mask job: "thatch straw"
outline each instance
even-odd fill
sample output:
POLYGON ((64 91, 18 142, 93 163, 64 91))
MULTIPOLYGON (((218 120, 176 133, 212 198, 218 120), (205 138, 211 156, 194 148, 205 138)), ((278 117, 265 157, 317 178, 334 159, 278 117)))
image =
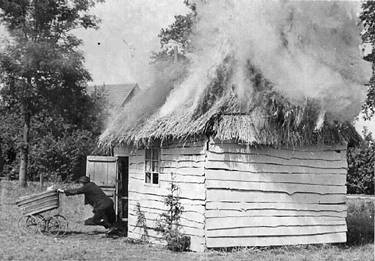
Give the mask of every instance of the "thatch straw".
POLYGON ((291 103, 284 97, 273 90, 272 84, 262 77, 261 73, 249 64, 248 73, 254 89, 254 95, 243 104, 243 99, 239 98, 229 82, 232 72, 230 68, 230 59, 223 66, 217 69, 217 76, 207 88, 199 99, 197 104, 190 100, 168 115, 161 117, 158 111, 140 115, 136 121, 132 120, 130 125, 127 126, 129 110, 137 108, 133 105, 126 108, 115 119, 112 125, 101 135, 100 144, 104 146, 111 146, 121 143, 136 145, 146 145, 153 141, 178 140, 182 141, 194 137, 204 135, 210 136, 220 140, 234 140, 242 143, 251 144, 279 146, 298 146, 316 144, 335 144, 347 141, 359 141, 360 137, 351 124, 329 121, 326 116, 322 125, 317 124, 321 115, 321 109, 317 102, 306 100, 304 104, 296 105, 291 103))

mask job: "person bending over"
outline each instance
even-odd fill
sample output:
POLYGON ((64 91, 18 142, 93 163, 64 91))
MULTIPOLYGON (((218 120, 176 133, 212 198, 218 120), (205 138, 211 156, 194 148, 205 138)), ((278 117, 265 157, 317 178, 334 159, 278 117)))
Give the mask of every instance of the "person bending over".
POLYGON ((85 220, 84 225, 101 225, 108 229, 109 227, 109 233, 113 231, 116 218, 113 201, 106 195, 101 188, 94 183, 90 181, 90 177, 84 176, 79 178, 79 181, 82 185, 82 187, 75 189, 68 189, 66 190, 58 189, 59 192, 63 193, 67 196, 75 195, 80 194, 84 194, 85 198, 85 204, 92 205, 93 209, 94 216, 85 220))

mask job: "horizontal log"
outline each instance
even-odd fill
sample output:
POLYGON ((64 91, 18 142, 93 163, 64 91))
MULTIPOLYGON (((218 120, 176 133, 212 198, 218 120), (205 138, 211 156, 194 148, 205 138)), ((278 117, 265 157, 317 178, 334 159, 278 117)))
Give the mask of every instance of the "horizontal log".
MULTIPOLYGON (((205 220, 203 213, 199 213, 195 211, 187 211, 184 209, 181 214, 181 218, 191 222, 195 222, 197 227, 201 227, 201 225, 203 229, 204 220, 205 220)), ((163 208, 147 207, 145 205, 141 206, 141 211, 145 213, 149 213, 156 214, 160 215, 161 213, 165 213, 169 210, 168 209, 165 205, 163 208)), ((136 204, 129 202, 129 207, 132 210, 128 212, 131 213, 135 214, 137 209, 137 204, 136 204)))
POLYGON ((231 217, 226 218, 207 218, 206 222, 206 226, 207 230, 216 229, 238 228, 247 227, 267 227, 290 226, 305 226, 328 225, 346 225, 345 218, 331 217, 237 217, 235 218, 231 217))
POLYGON ((161 155, 197 155, 205 155, 205 151, 206 151, 204 146, 200 146, 198 147, 194 147, 176 148, 169 148, 161 149, 161 155))
MULTIPOLYGON (((164 202, 166 195, 163 195, 159 193, 155 193, 141 192, 133 190, 129 190, 129 198, 131 198, 135 200, 139 200, 141 199, 148 198, 154 200, 161 201, 159 202, 164 202)), ((206 202, 202 199, 198 199, 197 197, 192 198, 188 198, 180 196, 180 202, 184 205, 188 204, 191 205, 204 205, 205 203, 206 202)))
POLYGON ((254 154, 258 153, 261 154, 272 155, 287 158, 293 158, 293 157, 305 159, 313 158, 320 159, 341 160, 345 160, 346 156, 346 148, 338 147, 339 148, 325 147, 327 148, 319 147, 306 147, 297 149, 287 149, 283 148, 278 149, 267 147, 261 147, 259 148, 242 146, 235 144, 209 144, 209 151, 217 153, 223 153, 246 154, 254 154))
POLYGON ((238 210, 242 211, 255 210, 286 210, 309 211, 319 211, 342 212, 347 210, 347 207, 345 203, 341 204, 306 204, 293 202, 289 203, 278 203, 274 202, 270 203, 254 202, 256 203, 234 202, 206 202, 206 210, 238 210))
POLYGON ((325 195, 326 194, 346 194, 346 186, 337 186, 321 185, 299 184, 293 183, 295 184, 279 183, 271 183, 255 182, 220 180, 207 180, 206 185, 207 189, 232 189, 248 191, 257 191, 278 192, 282 192, 286 193, 290 195, 294 194, 298 192, 313 193, 325 195))
MULTIPOLYGON (((185 234, 199 236, 203 237, 205 232, 204 231, 204 226, 197 226, 197 224, 188 221, 181 218, 180 222, 181 228, 181 232, 185 234)), ((146 224, 150 230, 151 230, 156 227, 157 221, 159 220, 159 216, 158 214, 148 213, 146 211, 145 216, 146 220, 146 224)), ((137 222, 137 216, 132 214, 129 217, 128 225, 131 226, 136 226, 137 222)))
POLYGON ((207 238, 206 244, 208 248, 236 247, 257 246, 271 246, 286 245, 309 244, 314 244, 335 243, 346 242, 346 235, 345 231, 340 233, 331 233, 319 235, 307 235, 295 236, 259 237, 227 238, 207 238))
MULTIPOLYGON (((141 210, 144 207, 150 208, 163 209, 167 209, 167 207, 165 204, 164 200, 155 200, 150 198, 146 198, 148 197, 137 200, 138 199, 129 198, 129 203, 135 206, 138 202, 141 206, 141 210)), ((203 200, 201 205, 195 204, 188 204, 192 201, 188 202, 187 201, 189 200, 180 200, 181 203, 184 208, 183 212, 192 212, 197 213, 202 216, 204 216, 203 215, 205 211, 204 201, 203 200)), ((165 199, 163 198, 162 198, 160 199, 165 199)))
MULTIPOLYGON (((129 183, 129 191, 133 191, 146 193, 157 194, 165 196, 171 193, 171 186, 170 182, 161 182, 157 185, 144 183, 142 181, 138 181, 129 183)), ((186 183, 180 186, 179 185, 178 195, 183 198, 199 199, 204 200, 205 198, 205 189, 204 184, 190 183, 186 183)))
POLYGON ((144 163, 145 159, 145 155, 133 155, 129 157, 129 164, 133 164, 144 163))
POLYGON ((166 168, 163 168, 159 171, 162 173, 167 173, 165 174, 172 173, 176 175, 187 175, 200 176, 204 176, 204 168, 190 168, 192 167, 185 168, 181 167, 179 168, 175 168, 170 167, 166 168))
POLYGON ((233 202, 265 203, 276 202, 283 203, 281 202, 290 203, 307 203, 334 204, 338 204, 345 203, 346 199, 345 194, 329 194, 325 195, 308 193, 297 193, 290 195, 285 193, 277 192, 261 192, 245 191, 223 190, 207 189, 207 202, 216 202, 220 201, 233 202))
POLYGON ((166 161, 183 161, 200 162, 205 161, 206 155, 202 154, 203 155, 180 155, 172 154, 174 155, 168 154, 164 154, 163 156, 162 154, 161 160, 166 161))
POLYGON ((347 168, 347 163, 346 159, 342 160, 320 159, 303 159, 295 157, 290 157, 288 158, 275 155, 253 154, 239 154, 223 153, 219 153, 207 152, 207 160, 210 161, 235 162, 252 163, 259 163, 280 165, 291 166, 304 166, 322 168, 347 168))
MULTIPOLYGON (((159 167, 162 168, 172 168, 170 167, 179 168, 203 168, 205 163, 205 161, 203 160, 199 161, 181 160, 174 160, 176 161, 168 160, 164 160, 162 156, 161 158, 159 167)), ((145 164, 145 158, 138 160, 137 161, 132 159, 129 164, 129 166, 136 166, 135 168, 139 168, 137 166, 144 166, 145 164)))
POLYGON ((221 217, 257 217, 280 216, 296 216, 319 217, 337 217, 346 218, 346 211, 317 211, 295 210, 277 210, 273 209, 253 210, 244 210, 240 209, 236 210, 215 210, 206 210, 206 218, 221 217))
MULTIPOLYGON (((184 176, 173 174, 173 181, 176 185, 181 186, 186 183, 201 184, 202 184, 206 181, 205 180, 204 176, 196 176, 184 175, 184 176)), ((159 182, 171 182, 172 178, 170 173, 166 174, 167 173, 159 173, 159 182)), ((128 178, 132 179, 137 180, 144 183, 145 178, 143 172, 142 174, 138 174, 136 177, 134 174, 128 178)))
MULTIPOLYGON (((199 176, 204 176, 204 171, 203 167, 195 168, 197 167, 190 167, 183 166, 179 167, 166 167, 160 168, 159 173, 164 174, 169 174, 178 175, 199 176)), ((143 163, 141 164, 133 165, 129 165, 129 175, 135 176, 138 175, 144 175, 145 171, 145 167, 143 163)))
POLYGON ((278 150, 306 152, 312 152, 329 151, 346 150, 348 144, 323 145, 325 144, 312 145, 296 146, 295 147, 289 146, 282 146, 275 148, 270 146, 264 145, 254 146, 243 143, 242 144, 237 142, 229 141, 214 140, 210 140, 209 142, 209 146, 215 145, 219 146, 232 148, 233 146, 251 150, 264 150, 268 149, 273 150, 278 150))
POLYGON ((224 162, 208 161, 206 164, 206 169, 215 169, 245 171, 263 173, 310 173, 312 172, 318 174, 346 174, 348 169, 342 168, 326 168, 310 167, 306 166, 304 167, 300 166, 296 166, 290 165, 291 166, 283 165, 278 165, 258 163, 229 162, 224 162))
POLYGON ((203 169, 205 165, 205 161, 196 162, 188 161, 165 161, 161 160, 160 163, 160 167, 161 169, 166 168, 199 168, 203 169))
POLYGON ((336 226, 297 226, 275 227, 255 227, 239 228, 216 230, 208 230, 206 234, 208 238, 222 237, 245 237, 268 236, 284 236, 307 235, 312 235, 332 233, 346 232, 347 228, 346 225, 338 225, 336 226))
POLYGON ((267 182, 271 183, 275 182, 284 183, 311 184, 339 185, 346 185, 346 175, 339 174, 333 174, 317 175, 313 173, 306 174, 302 173, 292 174, 266 173, 261 173, 241 171, 214 170, 207 169, 206 168, 205 173, 207 180, 223 180, 242 181, 263 182, 267 182))

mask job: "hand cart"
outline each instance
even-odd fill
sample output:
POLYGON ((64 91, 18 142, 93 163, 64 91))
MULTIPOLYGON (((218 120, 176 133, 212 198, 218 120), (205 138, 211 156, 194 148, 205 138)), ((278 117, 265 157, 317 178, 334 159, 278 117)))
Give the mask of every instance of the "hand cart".
POLYGON ((59 214, 48 216, 45 215, 46 212, 59 208, 59 193, 55 190, 53 190, 27 196, 22 197, 16 202, 17 206, 21 208, 22 212, 22 215, 18 221, 18 229, 23 233, 40 233, 54 235, 63 235, 67 232, 68 228, 68 223, 65 217, 59 214))

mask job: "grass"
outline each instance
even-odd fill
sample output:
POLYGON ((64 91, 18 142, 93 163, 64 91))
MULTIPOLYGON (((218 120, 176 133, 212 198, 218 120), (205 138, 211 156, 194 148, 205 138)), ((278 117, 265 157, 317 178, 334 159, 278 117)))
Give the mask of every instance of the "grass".
POLYGON ((348 207, 347 214, 347 223, 348 231, 347 240, 348 244, 353 245, 357 245, 367 243, 374 243, 374 203, 372 200, 356 199, 352 199, 347 202, 348 207))
POLYGON ((86 217, 91 215, 89 208, 83 206, 83 197, 77 196, 68 198, 62 197, 60 213, 64 215, 70 222, 70 233, 63 237, 56 237, 40 235, 22 235, 17 228, 17 221, 21 214, 14 203, 19 196, 40 192, 39 186, 31 183, 26 189, 17 187, 17 183, 0 181, 0 260, 167 260, 263 260, 292 260, 343 260, 374 260, 374 246, 370 243, 352 246, 342 245, 319 245, 260 248, 241 248, 228 251, 208 251, 204 253, 194 253, 190 252, 180 253, 174 253, 162 247, 148 244, 139 244, 125 238, 112 239, 105 237, 105 230, 99 227, 89 227, 83 226, 82 222, 86 217))

